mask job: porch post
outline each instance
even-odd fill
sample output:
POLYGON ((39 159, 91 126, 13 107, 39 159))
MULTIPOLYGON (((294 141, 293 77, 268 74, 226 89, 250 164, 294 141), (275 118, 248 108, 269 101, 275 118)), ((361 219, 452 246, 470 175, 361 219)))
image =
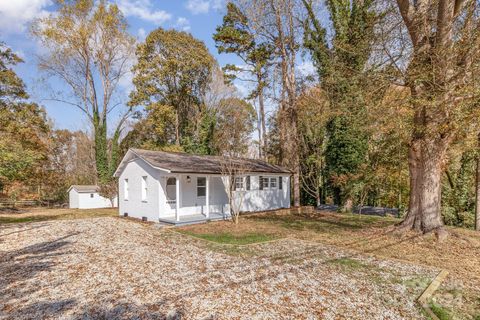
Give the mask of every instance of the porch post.
POLYGON ((176 178, 176 200, 175 202, 176 206, 175 213, 175 217, 176 221, 180 221, 179 213, 180 207, 180 175, 177 175, 176 178))
POLYGON ((210 210, 209 192, 210 176, 207 175, 206 178, 206 218, 209 218, 210 210))

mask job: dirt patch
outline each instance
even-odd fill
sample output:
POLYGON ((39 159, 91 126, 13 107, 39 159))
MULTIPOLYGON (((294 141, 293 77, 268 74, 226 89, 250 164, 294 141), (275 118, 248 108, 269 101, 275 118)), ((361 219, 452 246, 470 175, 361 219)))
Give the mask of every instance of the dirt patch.
MULTIPOLYGON (((191 225, 179 228, 176 230, 181 230, 193 233, 200 234, 205 233, 203 234, 211 233, 214 229, 216 233, 223 233, 227 232, 232 234, 238 236, 250 233, 263 233, 271 235, 276 235, 279 237, 284 237, 289 234, 288 230, 283 230, 274 225, 268 224, 243 223, 243 221, 250 221, 243 218, 242 223, 236 224, 235 224, 230 221, 220 221, 213 223, 207 223, 195 225, 191 225)), ((253 219, 254 216, 249 216, 249 219, 253 219)))

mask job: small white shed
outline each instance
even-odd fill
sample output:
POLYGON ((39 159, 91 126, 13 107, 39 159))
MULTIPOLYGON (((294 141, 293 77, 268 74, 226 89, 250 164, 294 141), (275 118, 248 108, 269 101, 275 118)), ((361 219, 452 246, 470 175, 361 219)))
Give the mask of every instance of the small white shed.
MULTIPOLYGON (((73 185, 68 189, 69 197, 69 208, 87 209, 98 208, 107 208, 112 206, 110 199, 104 197, 99 194, 99 187, 95 185, 73 185)), ((117 207, 117 196, 113 202, 113 207, 117 207)))

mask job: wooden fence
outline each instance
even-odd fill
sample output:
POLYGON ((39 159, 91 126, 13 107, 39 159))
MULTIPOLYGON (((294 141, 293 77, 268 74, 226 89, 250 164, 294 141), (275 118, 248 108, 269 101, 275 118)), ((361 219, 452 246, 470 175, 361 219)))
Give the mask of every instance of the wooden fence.
POLYGON ((66 205, 57 202, 51 201, 29 200, 16 200, 4 199, 0 199, 0 208, 24 207, 63 207, 66 205))

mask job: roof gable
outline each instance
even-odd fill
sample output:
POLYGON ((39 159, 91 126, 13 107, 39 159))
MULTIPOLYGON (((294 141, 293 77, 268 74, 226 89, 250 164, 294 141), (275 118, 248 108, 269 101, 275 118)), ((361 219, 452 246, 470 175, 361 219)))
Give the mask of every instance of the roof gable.
POLYGON ((67 193, 68 192, 73 189, 79 193, 95 193, 99 191, 99 187, 96 185, 73 185, 68 189, 67 193))

